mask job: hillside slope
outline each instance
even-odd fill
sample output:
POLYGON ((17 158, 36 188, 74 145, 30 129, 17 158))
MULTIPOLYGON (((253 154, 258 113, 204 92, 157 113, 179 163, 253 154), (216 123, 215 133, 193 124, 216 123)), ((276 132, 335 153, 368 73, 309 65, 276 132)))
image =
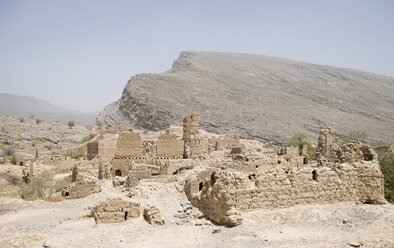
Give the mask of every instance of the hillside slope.
POLYGON ((264 141, 276 144, 285 142, 290 135, 296 132, 304 132, 315 141, 321 127, 328 125, 334 126, 339 134, 345 134, 353 130, 362 130, 368 133, 370 140, 388 143, 394 143, 394 78, 355 70, 318 65, 259 55, 204 52, 182 52, 169 71, 157 74, 143 74, 132 77, 128 82, 120 99, 106 107, 97 117, 107 125, 113 126, 125 121, 140 129, 158 130, 180 122, 183 116, 193 111, 201 112, 203 129, 218 133, 237 133, 245 137, 251 136, 264 141))
POLYGON ((0 93, 0 115, 8 115, 18 117, 28 117, 32 114, 37 118, 48 121, 59 121, 65 123, 71 120, 77 123, 84 124, 91 124, 95 122, 96 113, 85 113, 68 110, 64 108, 54 105, 44 100, 39 99, 27 96, 21 96, 10 94, 0 93))

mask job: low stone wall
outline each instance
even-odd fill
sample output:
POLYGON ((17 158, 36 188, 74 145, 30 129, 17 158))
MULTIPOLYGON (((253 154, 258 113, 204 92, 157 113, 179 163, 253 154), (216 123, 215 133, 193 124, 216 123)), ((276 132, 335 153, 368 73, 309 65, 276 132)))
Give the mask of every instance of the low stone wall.
POLYGON ((114 223, 126 221, 130 218, 136 218, 140 216, 140 203, 136 202, 127 201, 120 198, 111 198, 106 200, 99 203, 92 208, 91 213, 92 216, 95 220, 96 224, 105 223, 114 223))

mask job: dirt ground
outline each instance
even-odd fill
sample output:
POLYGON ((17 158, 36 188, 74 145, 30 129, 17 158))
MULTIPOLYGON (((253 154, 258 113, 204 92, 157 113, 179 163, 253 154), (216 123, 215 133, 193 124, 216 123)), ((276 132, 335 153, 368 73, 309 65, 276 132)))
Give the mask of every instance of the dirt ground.
POLYGON ((394 208, 393 204, 376 205, 358 204, 347 202, 337 204, 317 205, 302 205, 288 208, 267 210, 259 210, 243 213, 243 223, 239 226, 231 228, 216 225, 207 220, 203 225, 198 226, 190 224, 187 220, 175 217, 181 204, 187 201, 185 194, 176 190, 176 178, 157 178, 159 179, 143 180, 135 190, 136 194, 131 198, 127 197, 128 192, 121 188, 114 188, 111 181, 103 181, 101 193, 91 195, 85 198, 55 202, 38 201, 25 201, 21 199, 9 196, 1 196, 0 201, 0 247, 137 247, 296 247, 394 247, 394 208), (93 218, 89 216, 91 207, 98 202, 107 198, 117 196, 141 203, 141 212, 147 204, 153 204, 159 208, 162 216, 166 222, 164 226, 152 226, 146 222, 142 216, 122 223, 96 225, 93 218))

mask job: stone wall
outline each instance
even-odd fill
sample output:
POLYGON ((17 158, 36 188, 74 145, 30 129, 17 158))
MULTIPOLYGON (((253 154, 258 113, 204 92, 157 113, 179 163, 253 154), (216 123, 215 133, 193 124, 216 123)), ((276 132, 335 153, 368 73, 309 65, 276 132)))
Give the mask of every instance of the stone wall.
POLYGON ((209 142, 215 151, 221 151, 227 149, 231 149, 234 147, 240 147, 241 145, 238 136, 236 136, 232 134, 226 134, 226 135, 215 137, 210 138, 209 141, 209 142))
POLYGON ((98 144, 98 142, 91 142, 87 143, 87 159, 90 160, 97 156, 99 151, 98 144))
POLYGON ((98 155, 103 156, 110 158, 114 156, 117 150, 117 140, 110 140, 100 139, 102 140, 98 140, 98 155))
POLYGON ((182 158, 184 153, 184 141, 182 140, 177 140, 175 134, 166 133, 159 135, 157 142, 157 152, 156 154, 157 158, 162 159, 171 159, 182 158))
POLYGON ((117 139, 117 148, 115 156, 119 157, 123 157, 142 158, 143 156, 143 143, 140 137, 140 134, 135 132, 124 132, 119 135, 118 141, 117 139))
POLYGON ((126 221, 131 218, 136 218, 140 216, 140 203, 136 202, 133 202, 119 198, 111 198, 106 200, 99 203, 92 208, 91 213, 92 216, 95 220, 96 224, 105 223, 114 223, 126 221))

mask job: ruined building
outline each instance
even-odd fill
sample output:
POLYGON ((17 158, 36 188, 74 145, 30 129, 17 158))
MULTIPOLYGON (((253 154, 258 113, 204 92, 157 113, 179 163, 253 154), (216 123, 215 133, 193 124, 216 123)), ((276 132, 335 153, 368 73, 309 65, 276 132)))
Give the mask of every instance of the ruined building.
POLYGON ((319 139, 319 149, 318 164, 307 164, 300 167, 286 167, 279 165, 271 169, 258 171, 255 175, 231 169, 216 169, 212 172, 193 176, 186 182, 185 191, 192 204, 200 209, 204 214, 217 223, 232 226, 237 225, 241 223, 239 212, 254 209, 281 207, 287 207, 299 204, 326 203, 334 203, 342 201, 349 201, 365 203, 379 203, 384 201, 383 176, 378 163, 376 153, 367 145, 359 143, 351 143, 339 146, 336 138, 332 129, 326 128, 321 131, 319 139))
POLYGON ((132 161, 142 162, 144 161, 143 150, 143 143, 140 137, 140 134, 135 132, 122 132, 119 136, 117 143, 117 149, 114 158, 111 163, 113 176, 126 176, 128 173, 130 165, 132 161))
POLYGON ((126 221, 131 218, 136 218, 140 216, 140 203, 136 202, 127 201, 120 198, 111 198, 106 200, 99 203, 92 208, 91 213, 92 216, 95 220, 96 224, 105 223, 114 223, 126 221))
POLYGON ((194 112, 184 118, 183 123, 183 129, 184 151, 184 158, 192 158, 197 157, 201 155, 207 155, 209 152, 209 144, 208 139, 202 136, 199 130, 200 117, 200 113, 194 112))

